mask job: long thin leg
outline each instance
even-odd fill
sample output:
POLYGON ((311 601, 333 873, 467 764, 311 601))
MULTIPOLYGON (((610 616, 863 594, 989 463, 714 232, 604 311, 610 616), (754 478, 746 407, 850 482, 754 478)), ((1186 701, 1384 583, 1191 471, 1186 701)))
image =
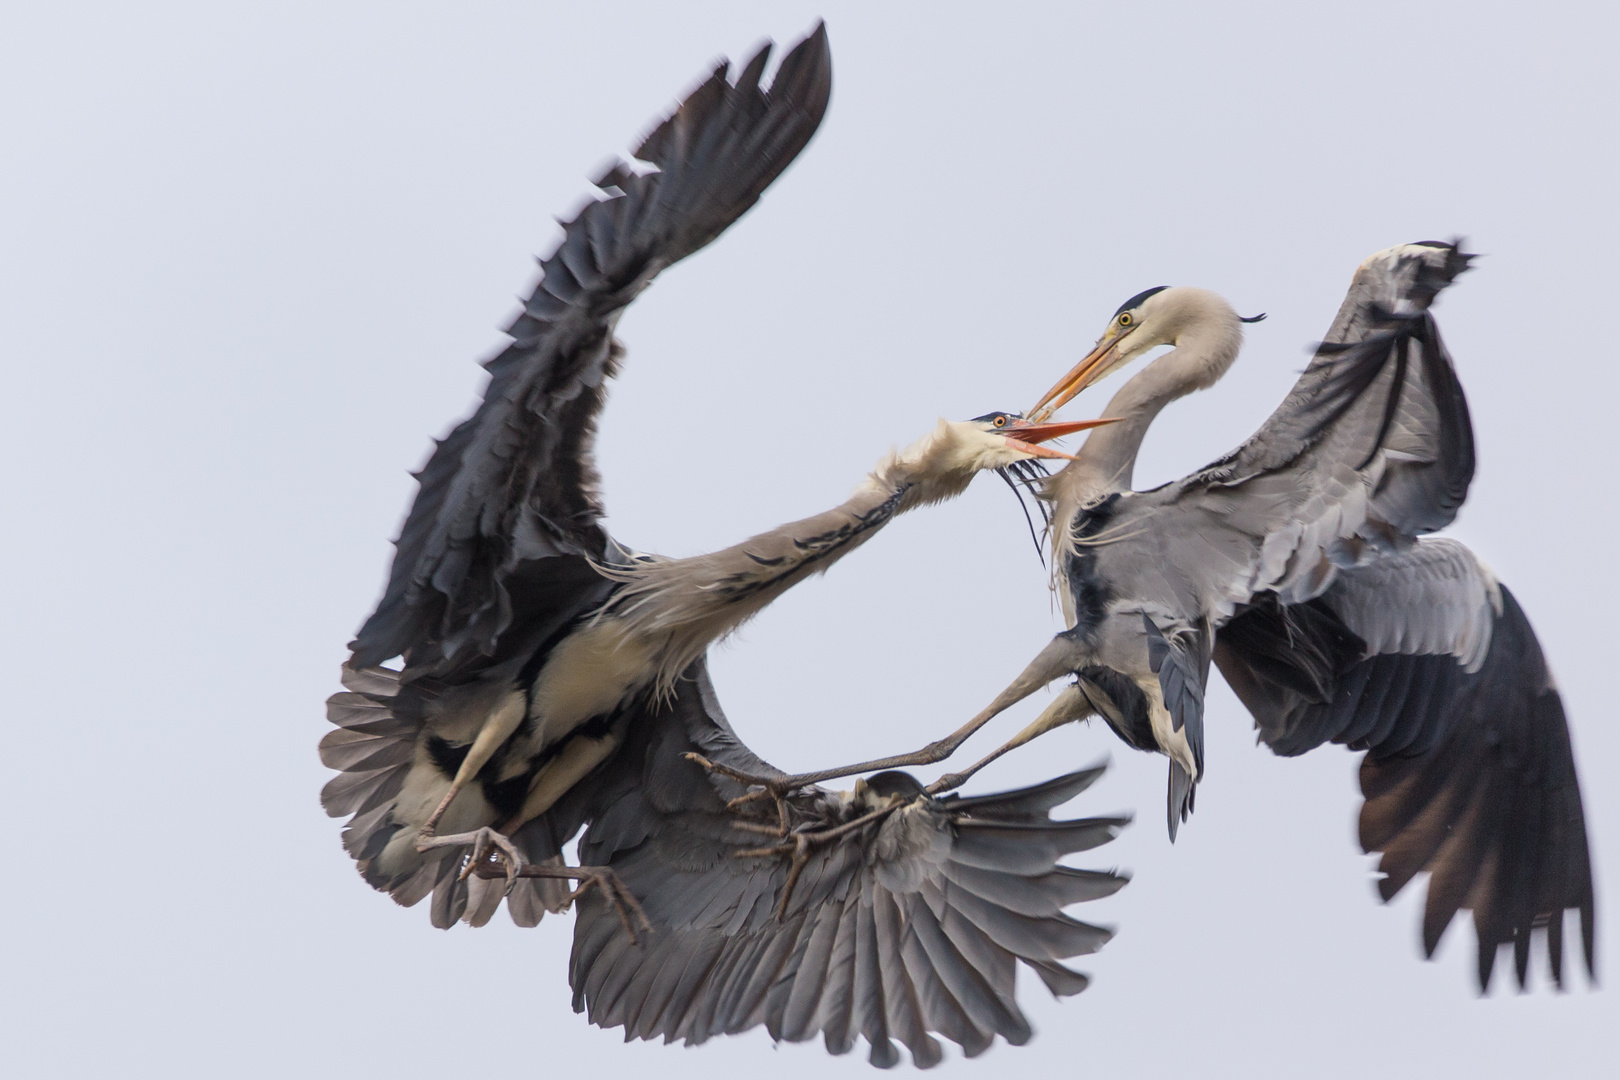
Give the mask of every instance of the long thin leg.
MULTIPOLYGON (((574 737, 567 742, 560 753, 543 767, 532 782, 524 803, 518 812, 497 828, 484 827, 472 831, 444 836, 437 836, 432 828, 458 790, 454 785, 419 834, 414 847, 420 852, 452 846, 472 846, 473 854, 460 876, 464 880, 477 869, 480 876, 489 877, 483 870, 488 866, 502 866, 508 892, 520 876, 559 876, 526 872, 530 866, 508 837, 529 821, 550 809, 557 799, 605 759, 618 744, 623 728, 616 728, 600 738, 574 737)), ((495 725, 493 718, 485 724, 485 733, 495 725)), ((489 754, 500 744, 495 740, 489 754)))
POLYGON ((780 800, 785 794, 805 786, 852 775, 889 769, 932 764, 946 759, 968 739, 1002 711, 1072 670, 1075 657, 1075 644, 1059 634, 991 704, 950 735, 911 753, 876 759, 842 767, 783 777, 754 776, 716 765, 695 754, 686 754, 687 758, 711 770, 760 788, 732 800, 729 805, 733 808, 768 798, 780 800))
MULTIPOLYGON (((840 826, 816 832, 795 833, 784 842, 771 846, 734 851, 732 857, 743 858, 791 856, 790 870, 774 913, 779 921, 785 919, 792 893, 813 851, 826 842, 879 820, 912 801, 894 796, 887 805, 840 826)), ((929 797, 957 788, 978 771, 1007 753, 1062 725, 1092 715, 1095 710, 1082 691, 1075 685, 1064 689, 1040 716, 1017 735, 964 771, 946 775, 925 789, 929 797)))
POLYGON ((446 793, 420 829, 417 850, 424 851, 448 845, 430 842, 435 838, 437 824, 458 794, 477 774, 499 748, 521 724, 525 714, 526 700, 522 692, 514 690, 508 693, 482 724, 446 793))
POLYGON ((929 795, 937 795, 959 787, 980 770, 1007 753, 1062 725, 1088 717, 1095 711, 1086 695, 1076 686, 1071 685, 1062 691, 1039 717, 1011 739, 963 771, 947 774, 925 788, 929 795))
POLYGON ((618 747, 625 727, 621 722, 599 738, 576 734, 570 736, 556 755, 541 768, 531 783, 524 802, 516 814, 500 825, 499 831, 509 835, 550 809, 559 799, 603 761, 618 747))

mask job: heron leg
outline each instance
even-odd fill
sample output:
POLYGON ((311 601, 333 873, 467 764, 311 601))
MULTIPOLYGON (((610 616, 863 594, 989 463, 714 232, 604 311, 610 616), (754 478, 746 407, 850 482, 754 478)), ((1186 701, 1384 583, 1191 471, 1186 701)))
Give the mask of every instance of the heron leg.
MULTIPOLYGON (((436 840, 436 827, 458 793, 473 779, 499 748, 521 724, 526 710, 526 700, 523 692, 514 690, 507 694, 482 724, 447 791, 420 829, 416 846, 419 852, 452 845, 436 840)), ((476 832, 456 835, 470 838, 478 836, 476 832)), ((463 839, 460 843, 474 843, 473 839, 463 839)))
MULTIPOLYGON (((950 735, 913 752, 820 771, 786 776, 764 776, 750 774, 712 762, 698 754, 687 753, 686 758, 706 769, 758 789, 746 792, 728 802, 728 808, 734 809, 769 798, 776 801, 781 819, 781 835, 787 835, 788 827, 785 797, 798 789, 825 781, 868 772, 932 764, 945 760, 993 718, 1042 687, 1072 671, 1076 663, 1075 644, 1064 635, 1058 635, 991 704, 950 735)), ((973 767, 969 775, 1000 753, 973 767)))
POLYGON ((517 812, 499 827, 503 833, 512 834, 530 821, 548 811, 558 800, 609 756, 619 746, 625 725, 621 722, 599 737, 591 737, 574 733, 566 742, 558 753, 539 770, 531 782, 523 804, 517 812))
POLYGON ((472 856, 458 878, 464 880, 480 866, 487 865, 504 867, 502 872, 506 878, 508 891, 527 866, 521 854, 506 835, 492 828, 484 827, 469 832, 440 836, 430 834, 419 836, 415 845, 417 851, 422 852, 439 848, 471 846, 472 856))
MULTIPOLYGON (((600 738, 578 736, 569 740, 560 753, 539 770, 519 811, 497 828, 486 827, 467 832, 440 837, 432 833, 432 826, 448 805, 456 790, 453 786, 420 834, 415 845, 418 852, 453 846, 471 846, 474 851, 460 875, 462 881, 476 872, 482 878, 495 877, 492 868, 499 869, 506 880, 505 891, 509 892, 519 877, 566 877, 554 867, 543 868, 527 863, 509 837, 529 821, 549 810, 561 796, 599 764, 618 746, 622 728, 616 728, 600 738)), ((614 890, 604 887, 604 894, 618 907, 614 890)), ((575 894, 590 884, 588 879, 575 894)))
POLYGON ((1065 688, 1041 714, 1022 731, 966 769, 944 775, 926 788, 927 794, 938 795, 958 788, 980 770, 1007 753, 1062 725, 1089 717, 1095 711, 1088 698, 1077 686, 1072 685, 1065 688))
POLYGON ((785 918, 792 894, 803 871, 815 849, 850 832, 880 820, 910 801, 905 797, 892 796, 887 805, 833 828, 792 834, 786 842, 765 847, 740 850, 731 853, 736 858, 773 858, 785 855, 790 856, 790 870, 774 913, 779 922, 785 918))
MULTIPOLYGON (((895 796, 886 805, 841 825, 829 829, 788 834, 784 809, 783 843, 735 851, 733 857, 742 858, 790 856, 790 870, 775 911, 778 921, 784 919, 796 884, 815 849, 854 830, 875 823, 913 800, 895 796)), ((925 789, 927 798, 953 790, 983 768, 1007 753, 1062 725, 1092 715, 1095 709, 1077 685, 1064 689, 1040 716, 1017 735, 963 771, 946 775, 925 789)), ((705 762, 712 770, 738 778, 735 770, 705 762)))
POLYGON ((636 929, 637 923, 643 931, 650 932, 654 929, 634 895, 611 868, 595 866, 571 866, 552 864, 523 864, 515 875, 510 873, 510 866, 502 866, 501 852, 489 851, 469 864, 468 871, 482 878, 508 878, 508 889, 513 877, 576 880, 580 883, 566 898, 570 904, 592 887, 600 889, 605 899, 619 917, 626 931, 633 941, 639 940, 636 929))

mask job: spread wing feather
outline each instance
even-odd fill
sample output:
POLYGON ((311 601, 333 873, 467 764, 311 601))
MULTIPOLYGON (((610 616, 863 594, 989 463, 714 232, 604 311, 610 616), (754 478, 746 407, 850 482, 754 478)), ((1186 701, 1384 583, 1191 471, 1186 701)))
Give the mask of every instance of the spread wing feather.
POLYGON ((1223 674, 1255 717, 1261 738, 1279 754, 1295 755, 1331 741, 1367 751, 1360 768, 1362 849, 1381 852, 1379 894, 1389 900, 1423 870, 1431 873, 1421 936, 1430 955, 1458 910, 1472 909, 1478 944, 1478 979, 1487 988, 1499 946, 1512 944, 1519 984, 1524 985, 1533 934, 1544 930, 1553 977, 1562 982, 1562 913, 1579 912, 1588 972, 1593 966, 1593 883, 1580 793, 1563 705, 1532 629, 1517 601, 1461 544, 1431 539, 1398 556, 1343 573, 1320 598, 1292 607, 1267 596, 1221 628, 1215 655, 1223 674))
POLYGON ((799 1042, 821 1033, 830 1052, 845 1053, 863 1036, 874 1064, 895 1064, 901 1042, 922 1068, 942 1060, 937 1034, 977 1055, 999 1036, 1022 1044, 1031 1032, 1015 999, 1014 973, 1021 960, 1059 993, 1076 993, 1086 981, 1059 961, 1101 948, 1111 933, 1064 915, 1063 907, 1116 892, 1126 879, 1114 873, 1058 867, 1061 856, 1108 842, 1126 821, 1118 817, 1053 822, 1047 811, 1088 787, 1103 770, 1093 769, 1015 792, 972 798, 932 799, 905 773, 876 776, 864 797, 818 792, 793 802, 797 830, 826 829, 854 819, 888 793, 908 801, 882 822, 856 829, 814 851, 778 915, 790 868, 783 856, 738 857, 737 851, 769 845, 759 834, 738 829, 724 799, 739 793, 728 779, 711 777, 682 756, 701 747, 731 746, 746 754, 717 708, 700 663, 678 684, 675 701, 635 721, 642 735, 626 739, 626 750, 591 785, 592 822, 580 846, 582 862, 611 866, 640 901, 656 930, 630 945, 616 914, 591 892, 580 901, 571 976, 576 1006, 601 1026, 623 1026, 628 1037, 697 1042, 763 1025, 776 1038, 799 1042))
POLYGON ((1111 506, 1108 532, 1088 544, 1099 577, 1173 621, 1203 611, 1219 622, 1259 593, 1276 592, 1288 603, 1303 602, 1325 591, 1339 571, 1403 550, 1418 536, 1449 524, 1464 499, 1474 471, 1472 430, 1466 400, 1427 306, 1471 259, 1453 244, 1407 244, 1372 256, 1361 265, 1327 339, 1284 401, 1260 429, 1237 450, 1177 483, 1147 492, 1130 493, 1111 506), (1109 537, 1133 538, 1147 534, 1154 556, 1146 558, 1141 543, 1110 542, 1109 537))
POLYGON ((1416 536, 1448 525, 1465 498, 1474 470, 1472 427, 1463 392, 1428 307, 1439 293, 1470 261, 1455 244, 1406 245, 1375 255, 1362 265, 1329 335, 1288 397, 1254 436, 1233 454, 1180 484, 1175 499, 1248 534, 1259 545, 1246 579, 1227 588, 1241 602, 1257 592, 1274 591, 1290 602, 1306 600, 1325 589, 1337 571, 1404 548, 1416 536))
POLYGON ((513 342, 486 364, 491 378, 476 412, 439 443, 418 477, 420 490, 402 529, 385 595, 352 644, 355 667, 366 668, 404 654, 414 675, 444 676, 494 654, 515 613, 535 606, 514 602, 514 591, 544 589, 558 575, 576 574, 607 549, 591 452, 595 420, 622 351, 611 334, 621 312, 661 270, 708 244, 748 209, 809 141, 822 119, 830 93, 831 66, 824 26, 787 54, 768 90, 759 85, 770 47, 761 48, 732 84, 723 63, 633 153, 651 172, 618 163, 597 179, 606 197, 588 204, 564 228, 563 242, 542 264, 542 277, 508 331, 513 342))
POLYGON ((1428 306, 1472 259, 1451 242, 1398 245, 1363 261, 1326 339, 1285 400, 1259 430, 1237 450, 1179 482, 1098 502, 1077 513, 1068 576, 1071 587, 1093 581, 1130 632, 1107 632, 1119 670, 1134 670, 1146 652, 1177 739, 1184 733, 1189 751, 1172 760, 1167 809, 1171 836, 1190 810, 1202 771, 1202 711, 1210 632, 1263 594, 1297 606, 1323 594, 1339 574, 1409 550, 1417 536, 1449 524, 1466 495, 1474 470, 1472 430, 1465 397, 1428 306), (1172 643, 1193 641, 1192 652, 1172 643))

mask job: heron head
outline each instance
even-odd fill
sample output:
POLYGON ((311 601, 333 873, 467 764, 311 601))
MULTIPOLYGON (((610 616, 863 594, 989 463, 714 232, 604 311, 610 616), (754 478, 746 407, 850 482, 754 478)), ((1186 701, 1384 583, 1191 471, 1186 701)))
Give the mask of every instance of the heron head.
POLYGON ((969 468, 974 471, 1004 468, 1019 462, 1040 458, 1072 460, 1072 455, 1041 445, 1053 439, 1113 422, 1109 420, 1092 420, 1058 423, 1033 423, 1018 413, 999 411, 948 425, 969 468))
POLYGON ((1038 401, 1030 413, 1031 422, 1043 421, 1080 392, 1147 352, 1162 345, 1179 345, 1188 333, 1213 331, 1233 337, 1233 349, 1218 352, 1228 358, 1235 355, 1236 343, 1241 341, 1241 323, 1259 321, 1264 315, 1246 319, 1239 317, 1225 300, 1213 292, 1199 288, 1160 286, 1139 292, 1120 305, 1090 352, 1038 401))

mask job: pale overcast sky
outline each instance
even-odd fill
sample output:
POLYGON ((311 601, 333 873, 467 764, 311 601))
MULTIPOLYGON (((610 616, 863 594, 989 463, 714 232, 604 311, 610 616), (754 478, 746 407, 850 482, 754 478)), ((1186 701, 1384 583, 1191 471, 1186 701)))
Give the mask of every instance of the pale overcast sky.
MULTIPOLYGON (((630 357, 604 417, 600 454, 614 533, 647 551, 696 553, 837 503, 884 451, 948 417, 1025 407, 1088 347, 1120 300, 1154 284, 1200 284, 1269 316, 1225 382, 1168 410, 1151 434, 1137 479, 1145 487, 1206 463, 1248 434, 1284 394, 1362 257, 1397 242, 1464 235, 1483 257, 1436 309, 1473 407, 1481 466, 1457 534, 1510 583, 1537 626, 1568 705, 1599 876, 1601 970, 1613 976, 1620 796, 1607 778, 1620 749, 1613 706, 1615 348, 1617 13, 1613 4, 1213 3, 346 3, 10 4, 0 19, 0 403, 6 486, 4 658, 9 785, 0 1050, 10 1076, 311 1077, 865 1075, 864 1052, 829 1061, 817 1043, 775 1048, 762 1032, 690 1050, 621 1042, 568 1009, 569 919, 441 932, 362 885, 316 798, 327 776, 314 754, 346 641, 376 599, 418 462, 476 397, 486 356, 595 165, 624 148, 719 56, 829 22, 836 88, 822 132, 755 210, 718 243, 661 279, 620 324, 630 357)), ((1139 824, 1082 863, 1129 867, 1134 883, 1084 914, 1119 926, 1084 995, 1055 1004, 1033 978, 1021 988, 1039 1035, 945 1072, 1277 1077, 1597 1075, 1613 1064, 1614 999, 1577 974, 1559 996, 1538 966, 1533 994, 1474 995, 1472 928, 1454 925, 1434 964, 1419 960, 1420 887, 1381 907, 1354 839, 1356 757, 1335 747, 1292 761, 1255 747, 1248 714, 1217 686, 1198 810, 1173 849, 1163 833, 1164 759, 1130 752, 1101 726, 1065 730, 986 773, 979 789, 1033 780, 1112 754, 1117 768, 1070 812, 1138 811, 1139 824)), ((916 746, 976 712, 1060 626, 1019 512, 1001 483, 985 477, 959 503, 903 519, 856 556, 780 601, 713 660, 721 701, 751 746, 790 770, 916 746)), ((1036 699, 991 730, 1005 736, 1042 705, 1036 699)))

